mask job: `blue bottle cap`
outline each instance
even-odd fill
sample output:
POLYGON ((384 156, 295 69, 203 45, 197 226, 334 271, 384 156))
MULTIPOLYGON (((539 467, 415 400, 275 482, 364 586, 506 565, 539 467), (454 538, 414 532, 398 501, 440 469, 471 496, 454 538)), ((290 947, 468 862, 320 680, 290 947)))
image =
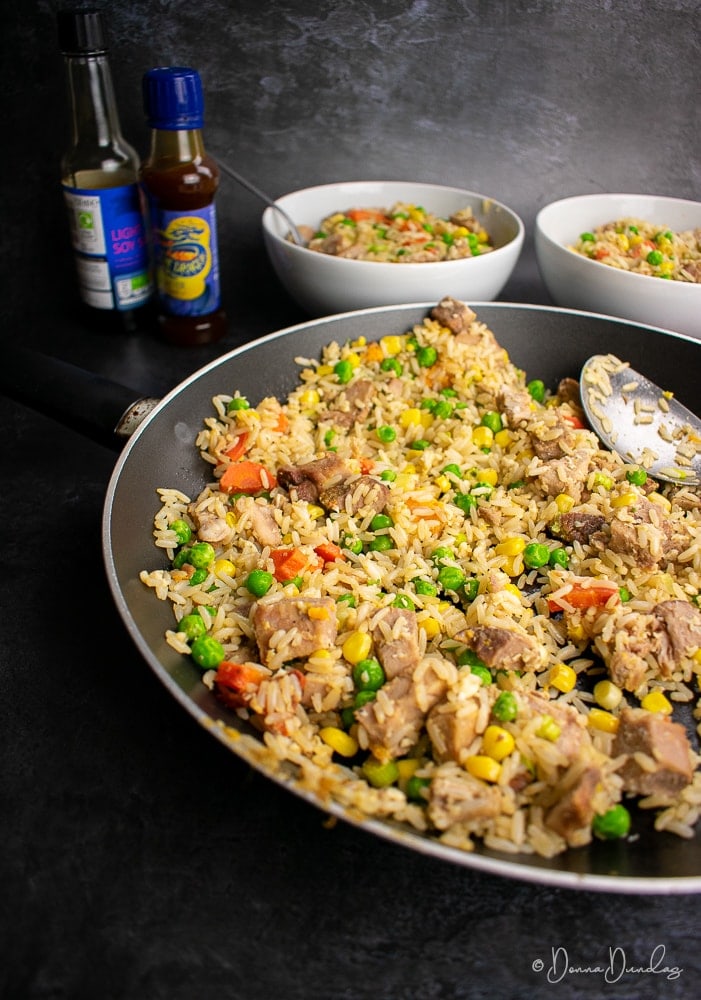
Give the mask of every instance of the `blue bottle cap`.
POLYGON ((147 72, 143 78, 143 97, 147 123, 152 129, 171 130, 198 129, 204 126, 204 102, 201 80, 198 71, 185 67, 157 67, 147 72))

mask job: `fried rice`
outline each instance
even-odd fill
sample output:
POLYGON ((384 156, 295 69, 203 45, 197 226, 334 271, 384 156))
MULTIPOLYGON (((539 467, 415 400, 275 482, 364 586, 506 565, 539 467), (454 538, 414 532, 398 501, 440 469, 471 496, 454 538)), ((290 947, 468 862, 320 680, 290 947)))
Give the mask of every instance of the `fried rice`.
POLYGON ((683 282, 701 283, 701 230, 673 231, 670 227, 654 224, 638 218, 623 218, 599 226, 592 231, 582 233, 570 249, 579 254, 613 267, 642 275, 683 282))
POLYGON ((656 828, 692 837, 701 802, 697 735, 673 720, 683 710, 694 713, 701 659, 700 498, 690 489, 664 487, 601 446, 584 422, 576 383, 567 379, 553 392, 515 366, 486 325, 464 304, 446 298, 421 324, 375 342, 330 343, 319 359, 299 358, 299 383, 286 399, 247 400, 234 387, 216 397, 196 443, 209 472, 209 484, 196 498, 164 485, 153 535, 168 565, 141 574, 142 581, 173 608, 174 620, 166 641, 202 668, 202 680, 228 709, 249 722, 265 767, 288 773, 322 803, 333 799, 356 815, 389 819, 467 851, 480 841, 496 850, 552 856, 600 837, 636 836, 631 804, 654 810, 656 828))

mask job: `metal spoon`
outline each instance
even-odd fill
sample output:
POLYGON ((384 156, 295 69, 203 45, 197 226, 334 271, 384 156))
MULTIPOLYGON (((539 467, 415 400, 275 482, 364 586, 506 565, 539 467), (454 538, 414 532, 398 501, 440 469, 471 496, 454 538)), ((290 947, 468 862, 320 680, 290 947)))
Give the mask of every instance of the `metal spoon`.
POLYGON ((589 423, 605 444, 628 462, 640 465, 655 478, 680 485, 697 486, 701 484, 701 420, 672 396, 613 355, 595 355, 587 360, 582 367, 580 385, 581 401, 589 423))
POLYGON ((217 163, 221 171, 227 175, 249 191, 278 213, 284 220, 289 227, 292 238, 297 245, 304 246, 306 242, 301 235, 296 225, 289 216, 277 203, 248 180, 241 175, 232 168, 217 158, 217 163))

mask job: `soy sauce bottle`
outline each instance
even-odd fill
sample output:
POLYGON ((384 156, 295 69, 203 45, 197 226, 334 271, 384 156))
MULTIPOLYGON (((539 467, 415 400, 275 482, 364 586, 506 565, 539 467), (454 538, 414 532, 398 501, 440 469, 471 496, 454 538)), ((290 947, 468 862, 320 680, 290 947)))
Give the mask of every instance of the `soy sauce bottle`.
POLYGON ((188 67, 158 67, 147 72, 143 79, 144 108, 151 131, 150 151, 141 168, 140 177, 147 201, 160 330, 166 340, 177 345, 196 345, 214 342, 226 335, 227 323, 221 300, 215 197, 219 183, 219 170, 214 160, 206 153, 202 136, 203 118, 203 92, 199 73, 188 67))
POLYGON ((99 10, 60 10, 57 15, 58 38, 64 61, 71 113, 71 142, 61 161, 62 187, 68 214, 80 294, 83 302, 97 312, 104 326, 130 331, 149 318, 146 307, 152 292, 146 228, 142 212, 138 182, 139 156, 122 136, 113 87, 103 24, 99 10))

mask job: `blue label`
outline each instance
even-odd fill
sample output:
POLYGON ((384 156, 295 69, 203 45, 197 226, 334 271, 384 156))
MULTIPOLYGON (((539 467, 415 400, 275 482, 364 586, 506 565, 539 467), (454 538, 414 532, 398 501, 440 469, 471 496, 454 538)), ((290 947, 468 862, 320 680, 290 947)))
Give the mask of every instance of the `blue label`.
POLYGON ((211 205, 187 212, 161 209, 156 205, 152 205, 152 220, 156 279, 159 297, 163 310, 172 315, 185 316, 207 315, 219 308, 221 299, 215 206, 211 205))
POLYGON ((143 304, 149 299, 151 292, 147 238, 139 198, 139 190, 136 184, 107 188, 71 188, 64 185, 64 195, 69 212, 72 237, 82 294, 85 301, 99 308, 131 309, 143 304))

